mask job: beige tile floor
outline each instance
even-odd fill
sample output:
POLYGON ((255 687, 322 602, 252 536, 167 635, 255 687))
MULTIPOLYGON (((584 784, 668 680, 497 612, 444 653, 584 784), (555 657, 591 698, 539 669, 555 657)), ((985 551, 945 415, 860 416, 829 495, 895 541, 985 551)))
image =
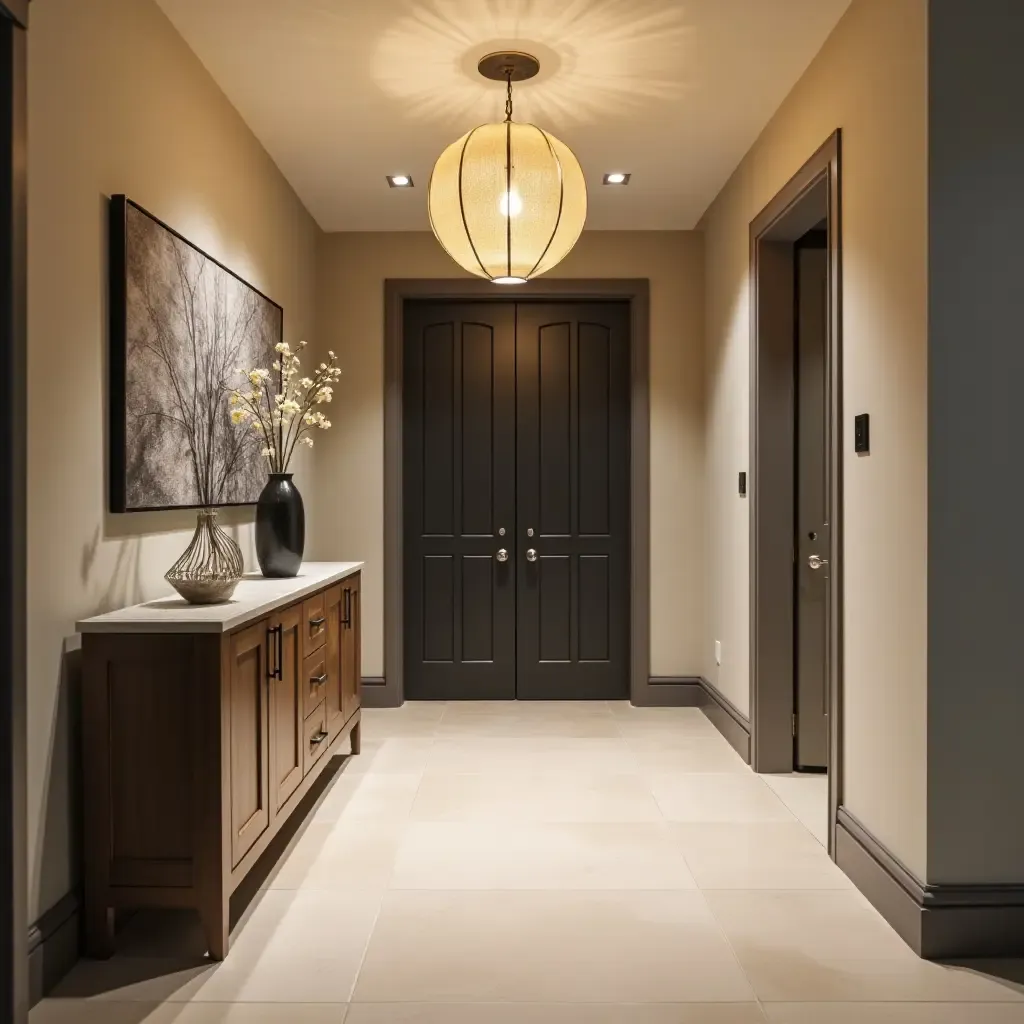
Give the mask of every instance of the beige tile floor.
POLYGON ((107 963, 83 962, 31 1016, 35 1024, 839 1024, 1024 1024, 1024 983, 1024 965, 1011 963, 952 967, 919 961, 836 868, 810 829, 820 832, 822 781, 753 775, 698 710, 635 709, 623 704, 419 704, 364 714, 364 754, 345 763, 236 927, 232 953, 220 966, 205 962, 192 919, 139 914, 120 937, 120 953, 107 963))

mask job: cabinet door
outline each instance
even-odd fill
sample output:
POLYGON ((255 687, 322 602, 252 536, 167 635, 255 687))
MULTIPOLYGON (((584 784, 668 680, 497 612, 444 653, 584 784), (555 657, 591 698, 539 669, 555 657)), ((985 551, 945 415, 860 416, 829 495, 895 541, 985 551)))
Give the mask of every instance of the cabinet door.
POLYGON ((327 632, 325 650, 325 656, 327 680, 326 687, 326 722, 331 743, 340 730, 344 722, 342 689, 341 646, 343 591, 341 587, 333 587, 327 592, 325 612, 327 632))
POLYGON ((303 739, 305 682, 303 678, 302 605, 296 604, 277 613, 272 620, 272 652, 276 659, 270 684, 271 698, 270 742, 271 750, 271 787, 275 814, 284 805, 301 782, 303 775, 303 739))
POLYGON ((343 718, 346 722, 360 706, 361 678, 361 656, 360 633, 361 610, 360 593, 360 575, 358 573, 342 582, 341 632, 341 672, 342 712, 343 718))
MULTIPOLYGON (((268 827, 270 821, 268 707, 268 621, 262 620, 231 638, 229 694, 230 742, 230 800, 232 851, 232 866, 236 865, 268 827)), ((217 785, 216 780, 208 780, 210 785, 217 785)))

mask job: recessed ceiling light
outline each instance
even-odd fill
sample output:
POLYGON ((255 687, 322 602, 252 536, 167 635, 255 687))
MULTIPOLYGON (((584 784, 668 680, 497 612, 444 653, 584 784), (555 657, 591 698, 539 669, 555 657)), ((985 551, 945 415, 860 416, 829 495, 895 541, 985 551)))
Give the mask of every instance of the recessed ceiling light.
POLYGON ((396 175, 386 175, 386 179, 390 187, 395 188, 410 188, 415 186, 413 180, 410 175, 401 174, 396 175))
POLYGON ((610 172, 603 175, 603 184, 608 185, 625 185, 629 183, 630 177, 630 173, 624 172, 610 172))

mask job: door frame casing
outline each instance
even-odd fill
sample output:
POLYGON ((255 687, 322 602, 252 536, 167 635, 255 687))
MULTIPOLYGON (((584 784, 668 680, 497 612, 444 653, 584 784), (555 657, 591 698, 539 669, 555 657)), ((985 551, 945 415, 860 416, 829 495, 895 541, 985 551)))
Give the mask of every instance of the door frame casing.
POLYGON ((3 555, 0 561, 0 603, 3 607, 0 641, 4 663, 0 678, 0 889, 0 1018, 18 1024, 27 1019, 29 1004, 28 923, 26 598, 26 363, 27 341, 27 65, 28 0, 1 0, 0 9, 7 75, 3 88, 10 105, 0 113, 3 122, 2 191, 3 252, 0 267, 4 314, 0 328, 4 429, 4 470, 0 475, 0 515, 3 555))
POLYGON ((363 695, 367 706, 390 707, 404 703, 403 638, 404 575, 403 570, 403 335, 405 302, 414 301, 516 302, 521 300, 560 302, 583 301, 626 301, 630 307, 630 693, 632 704, 648 704, 650 653, 650 414, 649 361, 649 279, 592 279, 546 278, 507 288, 481 279, 443 278, 439 279, 386 279, 384 285, 384 377, 385 383, 384 478, 384 679, 364 682, 363 695))
POLYGON ((800 202, 819 189, 826 199, 829 296, 827 356, 827 426, 828 492, 830 520, 828 596, 828 698, 829 850, 834 854, 835 823, 842 794, 843 581, 842 570, 843 423, 842 388, 841 136, 838 128, 750 223, 750 591, 750 694, 751 766, 762 774, 794 771, 793 729, 795 662, 793 623, 795 597, 794 562, 794 379, 784 375, 787 347, 793 361, 792 260, 787 281, 784 248, 792 249, 792 241, 778 241, 788 218, 796 219, 800 202), (772 303, 771 282, 778 296, 788 286, 788 301, 772 303))

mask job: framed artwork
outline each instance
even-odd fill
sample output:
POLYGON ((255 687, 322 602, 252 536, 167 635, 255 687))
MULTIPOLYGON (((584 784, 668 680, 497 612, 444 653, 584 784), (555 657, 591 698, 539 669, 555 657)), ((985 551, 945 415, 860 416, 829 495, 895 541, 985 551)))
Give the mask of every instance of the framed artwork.
POLYGON ((113 195, 110 202, 110 508, 116 512, 254 504, 268 477, 255 432, 236 429, 231 423, 228 393, 242 383, 239 368, 270 367, 277 357, 274 346, 283 340, 283 308, 124 195, 113 195))

